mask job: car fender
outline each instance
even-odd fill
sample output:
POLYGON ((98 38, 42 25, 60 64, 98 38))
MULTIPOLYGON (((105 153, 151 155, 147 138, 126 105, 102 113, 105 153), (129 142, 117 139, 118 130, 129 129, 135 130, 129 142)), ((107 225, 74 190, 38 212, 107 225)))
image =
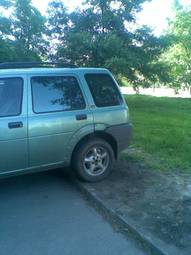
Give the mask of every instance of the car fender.
POLYGON ((76 146, 80 141, 81 140, 88 135, 93 134, 95 129, 94 128, 94 124, 91 124, 84 126, 76 131, 72 136, 70 140, 67 145, 67 150, 65 156, 65 161, 69 163, 70 163, 71 158, 72 154, 73 151, 76 146))

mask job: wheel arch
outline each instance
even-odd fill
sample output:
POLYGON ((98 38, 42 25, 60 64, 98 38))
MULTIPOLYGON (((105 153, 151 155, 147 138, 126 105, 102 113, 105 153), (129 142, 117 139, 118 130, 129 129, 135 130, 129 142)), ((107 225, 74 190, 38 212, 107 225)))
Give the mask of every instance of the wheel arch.
POLYGON ((116 160, 118 156, 117 140, 116 142, 115 138, 112 135, 107 133, 108 132, 102 131, 96 131, 94 132, 89 134, 80 139, 74 148, 72 153, 71 160, 71 164, 72 162, 72 161, 76 152, 82 144, 93 138, 100 138, 104 140, 109 143, 113 150, 115 157, 116 160))

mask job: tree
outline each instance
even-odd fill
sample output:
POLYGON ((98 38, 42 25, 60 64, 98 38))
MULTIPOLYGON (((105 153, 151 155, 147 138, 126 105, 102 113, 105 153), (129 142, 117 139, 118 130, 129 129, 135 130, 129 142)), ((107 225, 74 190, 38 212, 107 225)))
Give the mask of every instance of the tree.
POLYGON ((35 7, 31 5, 31 0, 17 0, 13 1, 9 0, 1 0, 0 6, 4 8, 10 8, 12 11, 10 17, 6 17, 1 14, 0 17, 0 38, 1 42, 0 47, 0 57, 1 61, 16 60, 22 61, 27 60, 40 60, 40 57, 44 56, 46 51, 45 49, 46 45, 45 41, 43 38, 43 34, 45 31, 45 19, 35 7))
MULTIPOLYGON (((8 18, 3 16, 3 13, 0 13, 0 62, 7 61, 8 61, 14 58, 14 50, 12 45, 11 44, 11 40, 9 40, 6 36, 11 34, 11 22, 8 18)), ((12 3, 9 1, 5 0, 1 0, 0 3, 0 7, 3 8, 9 8, 12 3)))
POLYGON ((160 70, 164 70, 161 63, 158 63, 157 58, 163 50, 165 46, 163 38, 156 38, 150 29, 146 27, 135 30, 129 29, 130 25, 135 24, 136 18, 136 13, 141 10, 141 4, 146 0, 138 0, 134 1, 124 0, 113 1, 109 0, 93 0, 89 1, 85 1, 82 10, 78 9, 69 14, 62 1, 54 1, 49 5, 48 20, 49 31, 52 38, 56 37, 59 43, 54 58, 59 59, 69 60, 81 66, 86 66, 105 67, 110 69, 119 77, 125 76, 135 86, 142 84, 148 84, 160 79, 160 70))
POLYGON ((20 52, 21 60, 23 59, 27 60, 32 59, 40 59, 41 54, 44 54, 44 49, 43 48, 44 46, 43 33, 45 30, 45 20, 40 13, 35 7, 31 5, 31 0, 16 0, 15 5, 15 14, 13 17, 12 23, 13 31, 13 35, 15 38, 15 43, 16 51, 20 52))
POLYGON ((1 37, 0 40, 0 62, 14 61, 16 57, 15 52, 14 46, 10 40, 3 40, 1 37))
POLYGON ((168 35, 171 40, 171 45, 163 55, 163 60, 169 68, 169 75, 171 79, 170 85, 177 91, 182 87, 189 88, 191 93, 191 61, 190 63, 191 55, 191 28, 190 24, 191 20, 191 7, 184 9, 177 0, 176 2, 174 14, 174 18, 170 21, 168 31, 168 35))

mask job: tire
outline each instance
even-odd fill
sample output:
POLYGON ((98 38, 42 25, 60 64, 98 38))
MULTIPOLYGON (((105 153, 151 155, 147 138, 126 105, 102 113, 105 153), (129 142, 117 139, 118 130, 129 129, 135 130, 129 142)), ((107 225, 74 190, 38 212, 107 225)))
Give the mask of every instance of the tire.
POLYGON ((108 144, 105 140, 98 138, 94 138, 81 144, 78 148, 75 153, 72 161, 75 172, 77 174, 78 178, 84 181, 91 182, 96 182, 100 181, 104 179, 111 173, 115 159, 113 150, 109 143, 108 144))

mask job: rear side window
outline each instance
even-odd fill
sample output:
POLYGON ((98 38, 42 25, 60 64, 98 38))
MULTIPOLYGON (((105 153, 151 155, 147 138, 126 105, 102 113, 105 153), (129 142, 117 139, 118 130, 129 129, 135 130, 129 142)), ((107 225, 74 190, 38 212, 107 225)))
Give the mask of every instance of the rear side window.
POLYGON ((22 106, 22 96, 23 86, 23 82, 22 78, 0 78, 0 117, 16 116, 21 114, 22 106))
POLYGON ((122 104, 122 98, 115 83, 109 74, 86 74, 85 77, 92 95, 95 103, 97 107, 101 107, 114 106, 122 104))
POLYGON ((61 111, 67 111, 83 109, 85 108, 85 102, 77 80, 75 77, 67 76, 69 77, 57 76, 48 76, 44 77, 33 77, 32 80, 33 107, 34 113, 41 113, 61 111))

